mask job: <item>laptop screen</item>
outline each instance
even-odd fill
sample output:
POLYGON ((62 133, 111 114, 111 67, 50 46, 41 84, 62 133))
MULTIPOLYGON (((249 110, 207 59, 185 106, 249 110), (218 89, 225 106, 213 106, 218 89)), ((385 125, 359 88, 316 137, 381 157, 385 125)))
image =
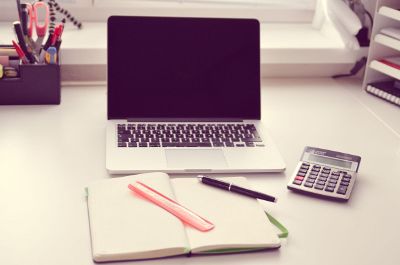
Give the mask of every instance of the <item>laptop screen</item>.
POLYGON ((259 21, 252 19, 189 18, 153 17, 133 17, 113 16, 108 19, 108 119, 159 119, 165 118, 189 120, 202 119, 260 119, 260 56, 259 21))

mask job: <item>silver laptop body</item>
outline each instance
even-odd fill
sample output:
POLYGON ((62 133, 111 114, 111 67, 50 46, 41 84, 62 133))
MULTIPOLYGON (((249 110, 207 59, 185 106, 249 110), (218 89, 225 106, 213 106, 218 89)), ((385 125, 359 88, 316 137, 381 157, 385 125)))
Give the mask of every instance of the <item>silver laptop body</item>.
POLYGON ((108 118, 106 134, 106 168, 112 174, 123 174, 156 171, 171 173, 224 173, 247 172, 276 172, 285 170, 285 165, 276 147, 261 123, 259 22, 251 19, 137 17, 111 16, 108 21, 108 118))

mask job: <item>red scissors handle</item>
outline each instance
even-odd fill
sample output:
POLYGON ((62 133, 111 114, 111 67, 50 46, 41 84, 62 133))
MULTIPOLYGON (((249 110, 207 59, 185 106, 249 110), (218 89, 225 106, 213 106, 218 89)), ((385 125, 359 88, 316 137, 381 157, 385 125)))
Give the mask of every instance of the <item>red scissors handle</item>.
POLYGON ((33 6, 34 20, 36 27, 36 33, 38 37, 44 37, 46 34, 47 29, 49 22, 49 9, 48 5, 44 2, 36 2, 33 6), (39 18, 39 16, 44 16, 43 18, 39 18))
POLYGON ((29 38, 32 38, 33 32, 34 14, 33 8, 31 4, 30 3, 26 3, 26 8, 28 12, 28 19, 27 23, 28 35, 29 38))

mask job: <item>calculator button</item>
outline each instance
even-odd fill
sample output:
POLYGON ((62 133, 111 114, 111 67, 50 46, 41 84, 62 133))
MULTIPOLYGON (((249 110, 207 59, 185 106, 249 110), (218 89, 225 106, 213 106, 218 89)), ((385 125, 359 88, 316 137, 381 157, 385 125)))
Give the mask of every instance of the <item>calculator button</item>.
POLYGON ((331 179, 328 180, 329 183, 333 183, 336 184, 337 182, 337 180, 331 179))
POLYGON ((298 180, 303 181, 304 180, 304 176, 297 176, 296 175, 295 180, 298 180))
POLYGON ((294 179, 293 184, 300 185, 302 184, 302 181, 298 180, 295 180, 294 179))
POLYGON ((333 175, 332 176, 331 174, 330 179, 337 180, 339 179, 339 176, 333 175))
POLYGON ((304 169, 300 169, 299 172, 302 173, 307 173, 308 170, 304 169))
POLYGON ((305 176, 307 174, 305 173, 299 172, 298 171, 297 176, 305 176))
POLYGON ((304 169, 308 170, 309 168, 309 166, 302 164, 304 165, 300 165, 302 166, 299 168, 304 169))
POLYGON ((307 177, 311 179, 316 179, 317 177, 317 175, 311 175, 311 174, 307 177))
POLYGON ((315 179, 313 179, 307 178, 306 181, 312 183, 316 182, 315 181, 315 179))
POLYGON ((317 184, 320 185, 324 186, 325 185, 325 181, 319 181, 321 180, 317 181, 317 184))
POLYGON ((325 191, 332 192, 334 191, 334 188, 330 187, 327 187, 326 186, 325 191))
POLYGON ((321 177, 321 175, 318 179, 318 180, 326 182, 325 181, 328 179, 325 177, 321 177))
POLYGON ((324 170, 326 170, 330 171, 332 169, 328 167, 323 167, 324 170))
POLYGON ((305 182, 304 186, 307 187, 312 188, 314 183, 310 182, 305 182))
POLYGON ((335 188, 336 184, 332 183, 328 183, 327 186, 328 187, 335 188))
POLYGON ((321 173, 320 176, 323 177, 328 177, 330 175, 326 173, 321 173))
POLYGON ((345 186, 349 186, 350 182, 346 181, 342 181, 341 180, 340 185, 345 186))
POLYGON ((340 176, 340 172, 332 172, 331 175, 334 176, 340 176))
POLYGON ((310 175, 312 175, 317 176, 318 174, 318 172, 312 171, 311 170, 310 175))
POLYGON ((322 170, 322 173, 327 174, 331 173, 330 172, 330 170, 324 170, 326 169, 322 170))
POLYGON ((313 169, 314 168, 320 169, 322 167, 319 165, 313 165, 313 169))
POLYGON ((343 186, 349 186, 349 183, 347 182, 340 182, 340 185, 343 186))
POLYGON ((347 187, 341 186, 340 185, 337 191, 338 194, 345 194, 347 190, 347 187))
POLYGON ((321 185, 317 184, 313 187, 316 189, 322 190, 324 187, 324 185, 321 185))
POLYGON ((345 171, 340 171, 343 175, 347 175, 348 173, 345 171))
POLYGON ((350 182, 351 179, 346 177, 344 177, 343 176, 342 181, 349 182, 350 182))
POLYGON ((302 168, 303 166, 308 168, 310 165, 309 163, 303 162, 302 164, 302 168))

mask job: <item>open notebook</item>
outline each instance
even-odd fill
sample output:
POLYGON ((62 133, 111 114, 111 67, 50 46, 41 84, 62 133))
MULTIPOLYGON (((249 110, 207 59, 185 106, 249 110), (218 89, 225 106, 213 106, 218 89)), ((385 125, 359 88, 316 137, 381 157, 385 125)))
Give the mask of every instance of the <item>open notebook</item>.
MULTIPOLYGON (((88 206, 93 259, 100 262, 105 261, 145 259, 172 256, 192 253, 201 254, 235 252, 276 248, 280 247, 280 241, 273 226, 270 222, 257 200, 201 184, 197 178, 182 178, 170 179, 167 174, 157 172, 103 180, 91 184, 87 189, 88 196, 87 200, 88 206), (140 179, 140 181, 169 197, 213 223, 215 228, 207 232, 202 232, 184 224, 177 218, 165 210, 141 197, 128 189, 128 184, 140 179)), ((248 186, 245 178, 241 177, 223 178, 243 186, 248 186)))

